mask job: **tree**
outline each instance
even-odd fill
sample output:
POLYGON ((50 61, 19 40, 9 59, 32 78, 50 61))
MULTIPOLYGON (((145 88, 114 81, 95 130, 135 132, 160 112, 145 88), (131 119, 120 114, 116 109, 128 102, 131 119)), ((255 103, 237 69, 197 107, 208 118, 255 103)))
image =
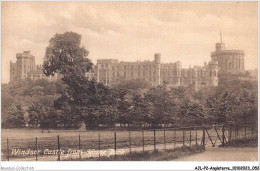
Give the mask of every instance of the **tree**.
POLYGON ((134 80, 124 80, 120 81, 120 83, 113 85, 113 88, 121 90, 131 90, 146 89, 150 88, 152 86, 149 83, 143 80, 139 80, 138 79, 134 80))
POLYGON ((80 95, 81 95, 84 88, 88 83, 88 79, 85 76, 86 72, 90 71, 93 65, 91 61, 87 58, 88 52, 84 47, 80 47, 81 35, 76 33, 71 32, 67 32, 63 34, 57 34, 49 40, 49 45, 46 49, 45 57, 49 60, 44 63, 44 72, 46 76, 53 75, 56 73, 62 74, 63 76, 62 81, 66 84, 67 88, 67 92, 69 99, 71 103, 77 103, 80 95))
MULTIPOLYGON (((85 76, 86 72, 90 71, 93 65, 91 61, 87 58, 88 52, 84 47, 80 47, 81 39, 81 35, 73 32, 67 32, 63 34, 57 34, 49 40, 49 45, 46 49, 45 57, 49 60, 44 63, 44 72, 46 76, 53 75, 56 73, 62 74, 63 76, 62 80, 66 87, 66 92, 63 92, 60 102, 65 102, 66 99, 66 104, 70 105, 71 113, 63 112, 63 114, 75 114, 77 119, 72 121, 80 122, 81 116, 85 113, 82 111, 77 109, 80 109, 86 105, 89 100, 91 93, 91 84, 89 80, 85 76), (76 109, 77 111, 79 112, 75 113, 76 109)), ((77 123, 72 124, 77 126, 77 123)), ((72 122, 71 120, 66 122, 72 122)), ((66 118, 71 118, 70 116, 66 118)))
POLYGON ((148 102, 147 105, 147 109, 149 109, 152 111, 147 111, 150 119, 150 124, 151 122, 152 126, 158 126, 162 124, 173 124, 174 122, 176 107, 174 103, 174 99, 172 95, 167 89, 165 85, 161 85, 163 86, 159 86, 156 88, 152 88, 146 93, 145 97, 145 101, 148 102), (152 103, 152 106, 148 106, 151 105, 152 103))
POLYGON ((193 99, 187 98, 186 97, 183 103, 184 104, 181 104, 179 116, 181 118, 182 124, 183 125, 188 125, 186 126, 195 125, 199 125, 204 124, 207 118, 208 118, 207 114, 203 105, 200 101, 197 101, 193 99))
POLYGON ((47 114, 46 110, 42 104, 38 102, 34 102, 29 108, 28 110, 29 124, 31 126, 32 126, 38 127, 39 124, 41 128, 45 128, 46 122, 47 114))
POLYGON ((11 108, 9 108, 9 112, 8 112, 7 116, 4 121, 4 127, 11 128, 17 128, 24 127, 26 123, 25 120, 25 111, 22 107, 21 105, 17 105, 15 109, 11 108))
POLYGON ((71 82, 76 81, 80 78, 85 78, 85 73, 89 71, 93 65, 91 61, 87 58, 88 52, 84 47, 80 47, 81 39, 81 35, 77 33, 71 32, 66 32, 63 34, 57 34, 52 38, 51 38, 49 42, 49 46, 46 48, 46 52, 45 55, 48 60, 44 65, 44 72, 47 76, 52 75, 53 75, 58 72, 59 73, 64 75, 63 81, 68 85, 71 82))
POLYGON ((213 120, 217 123, 226 123, 235 119, 237 117, 235 116, 234 116, 232 111, 234 111, 239 104, 238 98, 236 97, 234 93, 227 91, 218 91, 216 92, 207 98, 206 106, 207 104, 209 114, 213 120))

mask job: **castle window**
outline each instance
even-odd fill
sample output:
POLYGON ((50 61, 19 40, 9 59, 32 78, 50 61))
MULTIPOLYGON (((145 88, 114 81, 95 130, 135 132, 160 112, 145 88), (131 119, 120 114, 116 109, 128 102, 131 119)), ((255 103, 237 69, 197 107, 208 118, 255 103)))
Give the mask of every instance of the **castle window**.
POLYGON ((138 71, 138 77, 140 77, 140 71, 138 71))
POLYGON ((133 70, 133 66, 131 66, 131 70, 133 70))
POLYGON ((138 66, 138 69, 140 69, 140 66, 138 66))
POLYGON ((133 72, 131 72, 131 77, 133 77, 133 72))
POLYGON ((126 70, 126 66, 124 66, 125 71, 126 70))

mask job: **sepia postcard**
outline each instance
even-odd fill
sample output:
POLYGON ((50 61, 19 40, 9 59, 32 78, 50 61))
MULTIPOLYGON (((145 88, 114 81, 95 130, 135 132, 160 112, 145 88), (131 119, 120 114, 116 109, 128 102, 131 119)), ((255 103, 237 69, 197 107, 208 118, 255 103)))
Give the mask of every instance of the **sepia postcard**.
POLYGON ((259 170, 258 145, 258 1, 74 1, 1 1, 1 8, 1 117, 1 170, 158 170, 259 170), (143 161, 133 163, 128 161, 143 161))

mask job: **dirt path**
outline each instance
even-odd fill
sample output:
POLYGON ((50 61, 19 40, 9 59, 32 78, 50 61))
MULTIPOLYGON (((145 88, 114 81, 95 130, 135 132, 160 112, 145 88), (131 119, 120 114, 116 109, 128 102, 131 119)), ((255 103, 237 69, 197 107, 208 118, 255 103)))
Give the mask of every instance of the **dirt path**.
POLYGON ((257 147, 233 148, 228 148, 230 147, 225 148, 213 147, 208 147, 205 152, 197 154, 190 156, 185 157, 174 160, 172 161, 258 161, 258 149, 257 147))

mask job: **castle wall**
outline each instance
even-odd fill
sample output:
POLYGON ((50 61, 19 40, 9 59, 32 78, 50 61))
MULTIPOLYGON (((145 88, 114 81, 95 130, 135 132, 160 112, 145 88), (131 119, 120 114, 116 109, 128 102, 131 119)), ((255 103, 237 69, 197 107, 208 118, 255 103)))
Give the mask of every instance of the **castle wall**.
POLYGON ((10 60, 10 81, 16 80, 17 78, 17 63, 15 62, 16 63, 12 63, 10 60))
POLYGON ((197 66, 192 68, 187 69, 183 69, 180 62, 170 63, 161 63, 161 58, 160 54, 155 54, 154 61, 120 62, 114 59, 101 59, 97 61, 97 65, 94 68, 94 75, 97 81, 109 86, 110 85, 116 84, 124 80, 142 80, 151 84, 149 85, 156 86, 165 83, 170 87, 179 86, 186 86, 191 85, 198 86, 218 86, 218 79, 217 74, 218 70, 218 66, 217 62, 210 62, 201 68, 197 66))

